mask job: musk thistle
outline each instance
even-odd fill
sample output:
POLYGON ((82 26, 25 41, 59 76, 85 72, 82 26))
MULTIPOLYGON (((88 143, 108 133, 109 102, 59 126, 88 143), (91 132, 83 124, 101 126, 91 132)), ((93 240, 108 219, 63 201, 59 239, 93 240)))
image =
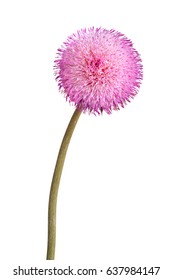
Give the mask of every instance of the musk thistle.
POLYGON ((111 114, 112 110, 118 110, 133 98, 137 94, 143 77, 142 68, 142 62, 139 53, 134 49, 133 44, 125 35, 113 29, 109 30, 102 28, 96 28, 92 27, 88 29, 81 29, 67 38, 67 40, 57 52, 57 56, 54 62, 54 70, 55 78, 58 84, 58 88, 64 95, 69 102, 75 105, 76 109, 71 119, 64 136, 60 149, 55 168, 50 192, 48 218, 48 238, 47 259, 52 261, 55 257, 56 223, 56 210, 58 189, 64 162, 68 146, 75 127, 81 113, 86 112, 98 115, 104 111, 108 114, 111 114))

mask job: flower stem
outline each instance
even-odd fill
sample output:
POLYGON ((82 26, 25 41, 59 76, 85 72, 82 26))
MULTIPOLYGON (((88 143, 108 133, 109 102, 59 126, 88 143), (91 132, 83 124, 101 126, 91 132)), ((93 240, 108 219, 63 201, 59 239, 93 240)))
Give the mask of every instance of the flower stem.
POLYGON ((49 199, 48 216, 48 234, 47 255, 47 260, 54 260, 55 256, 56 235, 56 214, 57 198, 60 180, 64 163, 66 155, 67 150, 74 130, 81 113, 78 109, 76 109, 71 119, 67 128, 63 139, 61 145, 56 163, 52 181, 51 186, 49 199))

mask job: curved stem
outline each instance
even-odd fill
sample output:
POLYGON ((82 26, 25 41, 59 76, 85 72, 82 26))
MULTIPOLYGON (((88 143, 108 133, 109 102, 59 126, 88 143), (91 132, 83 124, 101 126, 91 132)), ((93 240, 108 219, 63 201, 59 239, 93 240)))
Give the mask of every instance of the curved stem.
POLYGON ((80 116, 81 112, 77 109, 76 109, 71 119, 67 128, 63 139, 61 145, 56 163, 52 181, 51 186, 49 199, 48 218, 48 234, 47 255, 47 260, 54 260, 55 256, 56 233, 56 212, 57 198, 60 180, 64 163, 66 155, 66 154, 70 141, 72 135, 75 127, 80 116))

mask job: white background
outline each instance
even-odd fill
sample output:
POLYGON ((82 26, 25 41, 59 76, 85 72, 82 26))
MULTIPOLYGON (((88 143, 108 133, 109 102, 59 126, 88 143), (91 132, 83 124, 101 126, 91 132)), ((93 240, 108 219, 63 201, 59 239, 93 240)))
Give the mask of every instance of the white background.
MULTIPOLYGON (((173 185, 172 166, 173 159, 172 108, 172 67, 173 63, 172 16, 172 1, 144 1, 130 0, 82 1, 78 0, 17 1, 1 1, 0 14, 1 41, 0 47, 0 174, 0 247, 1 279, 13 279, 12 269, 20 265, 27 268, 36 265, 43 268, 55 266, 64 267, 68 265, 74 267, 105 269, 109 266, 161 266, 160 276, 138 276, 134 279, 172 279, 173 225, 173 196, 172 189, 173 185), (74 110, 59 92, 53 74, 53 63, 57 49, 67 37, 79 29, 92 26, 117 29, 133 41, 135 47, 141 55, 144 68, 144 79, 139 93, 132 102, 123 109, 110 115, 96 116, 84 114, 80 117, 68 151, 59 191, 57 221, 57 241, 56 262, 45 262, 47 237, 47 209, 49 190, 58 150, 67 125, 74 110)), ((128 279, 128 276, 112 277, 101 274, 96 277, 82 277, 82 279, 128 279)), ((15 278, 26 279, 27 276, 15 278)))

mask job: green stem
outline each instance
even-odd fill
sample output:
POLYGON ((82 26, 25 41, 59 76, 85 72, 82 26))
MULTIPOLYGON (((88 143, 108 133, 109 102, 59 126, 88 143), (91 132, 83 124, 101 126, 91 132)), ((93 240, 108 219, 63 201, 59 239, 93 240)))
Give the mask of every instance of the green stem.
POLYGON ((62 141, 57 160, 55 167, 50 192, 49 200, 48 217, 48 234, 47 255, 47 260, 54 260, 55 258, 56 233, 56 214, 57 198, 60 180, 64 163, 66 155, 67 150, 75 127, 80 116, 81 112, 77 109, 76 109, 70 121, 65 133, 64 137, 62 141))

